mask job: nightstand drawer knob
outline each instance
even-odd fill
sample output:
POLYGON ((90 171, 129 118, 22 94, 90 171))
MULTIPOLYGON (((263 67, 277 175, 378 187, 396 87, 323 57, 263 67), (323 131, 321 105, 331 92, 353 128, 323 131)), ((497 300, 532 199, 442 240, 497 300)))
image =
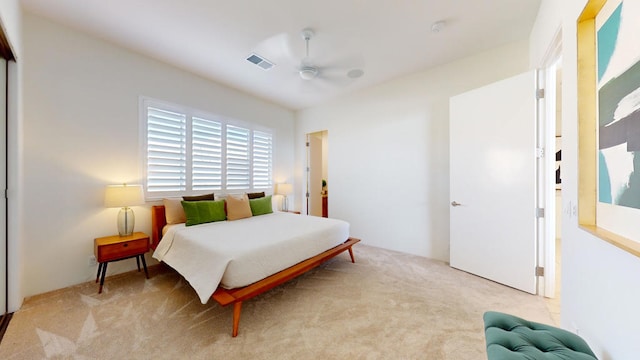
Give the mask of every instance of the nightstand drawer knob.
POLYGON ((129 244, 128 243, 124 243, 123 246, 124 247, 128 247, 129 244))

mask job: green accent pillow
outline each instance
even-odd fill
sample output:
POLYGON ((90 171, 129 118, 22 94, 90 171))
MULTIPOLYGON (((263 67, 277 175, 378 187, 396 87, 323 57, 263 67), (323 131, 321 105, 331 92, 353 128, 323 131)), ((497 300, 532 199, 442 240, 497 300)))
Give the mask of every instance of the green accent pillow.
POLYGON ((249 200, 251 211, 253 216, 263 215, 266 214, 273 213, 272 204, 272 197, 273 196, 270 195, 263 197, 249 200))
POLYGON ((226 214, 224 206, 224 200, 212 201, 207 200, 203 201, 181 201, 186 217, 186 226, 190 226, 199 224, 226 220, 226 214))

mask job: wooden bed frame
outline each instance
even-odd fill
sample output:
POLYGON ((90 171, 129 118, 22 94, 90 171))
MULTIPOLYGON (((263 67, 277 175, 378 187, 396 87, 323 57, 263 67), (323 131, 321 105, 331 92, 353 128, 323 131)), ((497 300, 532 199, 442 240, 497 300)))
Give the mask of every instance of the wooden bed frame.
MULTIPOLYGON (((244 287, 231 289, 225 289, 219 286, 212 296, 213 299, 223 306, 233 304, 233 323, 232 336, 237 337, 239 324, 242 302, 250 299, 261 294, 314 268, 343 252, 348 250, 352 263, 355 263, 352 246, 361 240, 349 237, 344 243, 272 275, 259 281, 244 287)), ((162 229, 166 225, 165 208, 161 204, 160 206, 152 206, 152 242, 151 247, 155 250, 162 236, 162 229)))

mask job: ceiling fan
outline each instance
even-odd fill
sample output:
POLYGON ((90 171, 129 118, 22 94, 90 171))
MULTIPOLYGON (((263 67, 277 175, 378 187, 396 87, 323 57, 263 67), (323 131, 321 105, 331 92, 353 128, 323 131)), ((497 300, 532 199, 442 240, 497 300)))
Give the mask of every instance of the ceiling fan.
POLYGON ((309 42, 315 34, 312 29, 308 28, 304 28, 301 33, 302 37, 305 41, 306 45, 306 56, 302 61, 299 70, 299 74, 302 80, 311 80, 317 77, 319 73, 318 67, 314 66, 309 59, 309 42))
MULTIPOLYGON (((301 79, 309 81, 319 77, 325 77, 324 70, 329 70, 329 67, 319 67, 312 62, 309 55, 309 44, 311 39, 315 36, 315 32, 310 28, 306 28, 301 31, 301 35, 304 41, 305 41, 306 49, 305 57, 301 61, 300 65, 298 68, 298 73, 301 79)), ((347 72, 347 77, 354 79, 363 75, 364 71, 358 67, 347 72)))
MULTIPOLYGON (((260 42, 245 60, 250 62, 264 70, 269 70, 277 64, 285 65, 285 69, 294 69, 300 79, 306 83, 340 85, 346 85, 365 74, 362 68, 364 61, 362 55, 352 55, 344 56, 344 50, 336 49, 328 54, 311 59, 310 54, 310 42, 315 36, 313 29, 306 27, 299 33, 305 42, 305 56, 301 59, 295 55, 291 45, 290 33, 279 33, 260 42), (258 53, 265 53, 270 60, 261 55, 258 53)), ((309 85, 304 87, 309 90, 309 85)))

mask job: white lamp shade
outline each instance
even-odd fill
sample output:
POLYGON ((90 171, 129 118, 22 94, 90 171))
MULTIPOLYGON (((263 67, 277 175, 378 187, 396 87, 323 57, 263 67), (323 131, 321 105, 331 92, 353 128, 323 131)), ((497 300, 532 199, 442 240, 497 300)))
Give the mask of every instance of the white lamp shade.
POLYGON ((145 204, 142 185, 130 185, 124 184, 122 185, 110 185, 106 187, 104 203, 105 207, 125 207, 145 204))
POLYGON ((285 195, 285 196, 289 195, 293 193, 293 188, 292 184, 286 183, 279 183, 281 184, 276 184, 276 193, 280 195, 285 195))

